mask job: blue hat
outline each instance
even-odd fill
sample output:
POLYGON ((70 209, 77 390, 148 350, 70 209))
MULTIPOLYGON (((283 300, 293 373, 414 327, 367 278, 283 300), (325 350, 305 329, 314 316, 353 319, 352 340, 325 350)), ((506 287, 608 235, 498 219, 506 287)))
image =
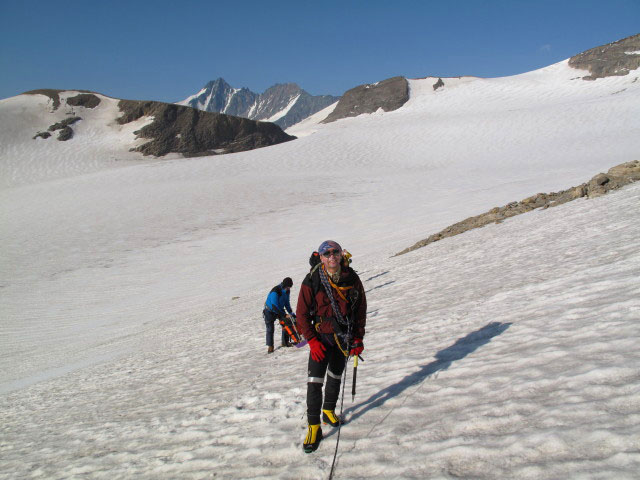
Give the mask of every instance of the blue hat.
POLYGON ((332 240, 327 240, 322 243, 318 249, 318 253, 322 255, 322 254, 331 249, 336 249, 342 251, 342 249, 340 245, 336 242, 332 240))

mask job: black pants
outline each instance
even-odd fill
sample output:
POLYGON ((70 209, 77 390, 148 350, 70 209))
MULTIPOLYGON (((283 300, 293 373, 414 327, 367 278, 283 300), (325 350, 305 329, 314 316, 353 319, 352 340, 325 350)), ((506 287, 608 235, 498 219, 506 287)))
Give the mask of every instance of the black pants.
POLYGON ((335 410, 340 391, 341 379, 342 374, 346 365, 346 358, 340 349, 336 346, 330 346, 323 342, 326 348, 325 357, 321 362, 315 362, 309 354, 308 371, 307 396, 307 409, 308 423, 312 425, 319 424, 321 415, 321 409, 335 410), (324 402, 322 389, 325 378, 326 373, 326 385, 324 389, 324 402))
MULTIPOLYGON (((266 345, 273 347, 274 345, 274 334, 275 326, 274 328, 275 321, 280 317, 270 310, 266 309, 262 311, 266 327, 266 345)), ((281 341, 281 345, 284 346, 289 344, 289 336, 283 328, 282 330, 281 341)))

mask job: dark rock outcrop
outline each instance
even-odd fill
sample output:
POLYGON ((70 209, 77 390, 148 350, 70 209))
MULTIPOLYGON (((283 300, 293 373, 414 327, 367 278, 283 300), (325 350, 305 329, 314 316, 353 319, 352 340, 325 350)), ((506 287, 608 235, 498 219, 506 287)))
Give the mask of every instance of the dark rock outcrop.
POLYGON ((52 132, 54 131, 61 130, 68 127, 72 125, 78 121, 83 120, 79 117, 75 116, 76 117, 70 117, 66 119, 61 122, 58 122, 52 125, 48 128, 48 131, 52 132))
POLYGON ((67 104, 74 106, 80 106, 92 109, 96 107, 100 104, 100 99, 96 95, 89 93, 83 93, 73 97, 67 98, 67 104))
POLYGON ((276 124, 265 122, 258 122, 243 118, 198 110, 190 107, 151 101, 141 101, 121 100, 118 105, 123 115, 116 120, 121 124, 132 122, 144 116, 154 117, 154 122, 135 132, 139 137, 151 140, 135 150, 147 155, 162 156, 168 153, 180 153, 187 156, 213 155, 219 153, 230 153, 244 151, 285 142, 296 138, 286 134, 276 124))
POLYGON ((62 141, 66 141, 72 138, 74 133, 72 128, 68 126, 65 126, 59 130, 57 140, 62 141))
POLYGON ((75 116, 77 117, 70 117, 66 119, 61 122, 58 122, 48 127, 48 132, 39 132, 32 138, 35 139, 40 138, 47 139, 52 135, 49 132, 59 131, 57 139, 60 141, 67 141, 73 137, 73 129, 69 126, 79 121, 83 118, 75 116))
POLYGON ((38 138, 46 139, 50 137, 51 137, 51 133, 47 132, 39 132, 33 137, 32 137, 34 140, 38 138))
POLYGON ((442 79, 443 78, 438 78, 438 80, 433 86, 434 91, 438 89, 439 88, 444 87, 445 84, 444 83, 442 79))
POLYGON ((496 207, 488 212, 468 218, 422 240, 395 255, 401 255, 425 246, 442 239, 460 234, 472 229, 482 227, 491 223, 500 223, 508 218, 540 208, 554 207, 582 197, 593 198, 603 195, 612 190, 618 189, 630 183, 640 180, 640 161, 636 160, 616 166, 610 169, 607 174, 601 173, 593 177, 590 181, 563 191, 551 193, 540 193, 517 202, 512 202, 502 207, 496 207))
POLYGON ((591 49, 572 57, 569 61, 570 67, 589 71, 590 75, 582 77, 585 80, 593 80, 610 76, 621 76, 626 75, 631 71, 640 68, 640 33, 609 44, 591 49))
POLYGON ((347 91, 342 97, 334 110, 322 123, 329 123, 343 118, 352 117, 367 113, 373 113, 382 108, 385 112, 396 110, 405 104, 409 98, 409 88, 407 79, 401 76, 397 76, 374 84, 369 84, 361 85, 347 91))

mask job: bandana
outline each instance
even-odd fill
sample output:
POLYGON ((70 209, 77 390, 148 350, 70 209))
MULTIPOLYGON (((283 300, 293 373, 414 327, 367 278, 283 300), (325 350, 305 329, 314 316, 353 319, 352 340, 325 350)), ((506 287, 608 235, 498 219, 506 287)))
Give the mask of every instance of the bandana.
POLYGON ((336 242, 332 240, 327 240, 322 243, 318 249, 318 253, 321 255, 327 251, 331 249, 336 249, 342 251, 342 249, 340 245, 336 242))

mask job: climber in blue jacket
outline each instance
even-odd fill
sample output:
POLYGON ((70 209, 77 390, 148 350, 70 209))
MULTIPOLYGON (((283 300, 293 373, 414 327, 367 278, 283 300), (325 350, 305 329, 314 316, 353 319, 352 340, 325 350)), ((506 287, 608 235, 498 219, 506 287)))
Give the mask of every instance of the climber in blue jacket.
MULTIPOLYGON (((266 328, 266 345, 269 347, 267 353, 272 353, 274 350, 274 329, 275 319, 284 320, 286 313, 293 314, 290 302, 290 292, 293 282, 291 278, 286 277, 282 282, 271 290, 266 300, 263 312, 266 328)), ((290 338, 284 328, 282 330, 282 347, 291 347, 290 338)))

